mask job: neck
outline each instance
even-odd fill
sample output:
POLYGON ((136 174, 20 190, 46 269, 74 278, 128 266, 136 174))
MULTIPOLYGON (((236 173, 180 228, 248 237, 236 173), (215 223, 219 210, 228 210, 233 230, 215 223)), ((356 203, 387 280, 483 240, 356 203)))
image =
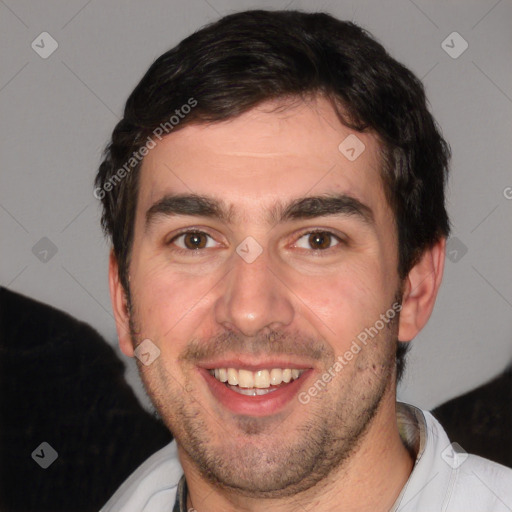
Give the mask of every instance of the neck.
POLYGON ((329 512, 342 509, 347 512, 386 512, 390 510, 410 475, 414 464, 412 457, 401 441, 396 420, 396 407, 394 394, 384 398, 370 426, 351 456, 339 467, 315 486, 290 498, 264 500, 245 497, 230 490, 213 485, 203 479, 183 450, 179 447, 179 454, 187 482, 188 492, 187 510, 192 508, 198 512, 266 512, 270 509, 279 512, 294 512, 302 507, 307 511, 314 505, 315 512, 329 512))

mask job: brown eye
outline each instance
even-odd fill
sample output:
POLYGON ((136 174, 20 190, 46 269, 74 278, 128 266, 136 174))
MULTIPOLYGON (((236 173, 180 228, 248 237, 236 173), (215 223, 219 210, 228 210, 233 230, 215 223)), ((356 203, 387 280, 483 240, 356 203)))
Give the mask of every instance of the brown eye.
POLYGON ((309 236, 308 241, 312 249, 326 249, 331 246, 332 238, 332 234, 325 232, 318 232, 316 233, 311 233, 309 236))
POLYGON ((304 249, 316 251, 320 251, 330 249, 340 244, 341 240, 339 237, 328 231, 313 231, 315 232, 304 233, 296 242, 295 246, 304 249))
POLYGON ((206 247, 207 241, 207 236, 203 233, 188 233, 183 236, 183 241, 186 248, 191 250, 200 249, 206 247))
POLYGON ((174 245, 180 249, 184 250, 193 251, 201 249, 206 249, 215 247, 217 245, 213 238, 205 232, 195 231, 189 231, 181 234, 173 238, 169 243, 169 245, 174 245))

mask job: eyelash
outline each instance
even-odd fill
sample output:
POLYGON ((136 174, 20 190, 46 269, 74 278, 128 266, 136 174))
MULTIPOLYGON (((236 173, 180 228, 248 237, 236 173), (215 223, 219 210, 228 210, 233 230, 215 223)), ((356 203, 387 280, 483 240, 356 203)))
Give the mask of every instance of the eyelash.
MULTIPOLYGON (((311 251, 317 254, 330 252, 335 249, 341 244, 347 244, 347 241, 342 238, 331 231, 324 229, 315 229, 311 230, 305 231, 296 237, 295 244, 305 236, 317 233, 328 235, 334 239, 338 243, 331 247, 324 249, 311 249, 297 248, 300 250, 311 251)), ((176 240, 185 235, 192 234, 205 235, 213 240, 215 240, 210 234, 204 231, 187 228, 176 235, 165 244, 169 246, 173 245, 176 240)), ((198 253, 205 249, 183 249, 183 248, 174 246, 173 250, 181 254, 186 254, 188 255, 198 253)))
MULTIPOLYGON (((190 234, 205 235, 213 240, 215 239, 208 233, 199 229, 195 229, 187 228, 177 234, 170 239, 167 243, 165 244, 169 246, 174 245, 174 242, 182 236, 190 234)), ((174 246, 172 250, 180 254, 185 254, 189 255, 194 254, 201 252, 201 250, 188 249, 184 249, 179 247, 174 246)))
POLYGON ((318 233, 329 236, 333 239, 338 243, 331 247, 324 249, 308 249, 298 248, 300 249, 312 251, 316 254, 327 253, 337 249, 340 244, 346 244, 346 240, 337 235, 331 231, 324 229, 312 229, 314 230, 309 230, 302 233, 297 237, 295 244, 301 239, 305 236, 309 236, 318 233))

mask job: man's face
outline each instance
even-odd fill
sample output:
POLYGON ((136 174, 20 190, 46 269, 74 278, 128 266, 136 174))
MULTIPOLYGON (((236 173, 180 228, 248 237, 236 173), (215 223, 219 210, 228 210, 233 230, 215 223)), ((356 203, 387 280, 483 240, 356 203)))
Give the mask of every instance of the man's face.
MULTIPOLYGON (((164 138, 145 158, 141 173, 132 255, 129 267, 133 334, 136 343, 148 338, 160 349, 160 356, 149 366, 140 365, 141 376, 152 401, 178 441, 182 463, 193 465, 204 477, 251 496, 284 496, 313 485, 346 458, 384 401, 394 402, 393 376, 397 322, 390 322, 361 348, 317 393, 308 394, 309 402, 299 400, 352 345, 362 331, 373 326, 391 308, 400 287, 397 271, 397 237, 393 215, 386 201, 380 174, 379 144, 373 135, 356 133, 366 149, 352 162, 350 147, 344 153, 337 147, 353 132, 341 124, 328 101, 319 99, 311 103, 298 102, 287 109, 270 102, 231 120, 214 124, 190 125, 164 138)), ((131 356, 131 347, 122 342, 124 352, 131 356)))

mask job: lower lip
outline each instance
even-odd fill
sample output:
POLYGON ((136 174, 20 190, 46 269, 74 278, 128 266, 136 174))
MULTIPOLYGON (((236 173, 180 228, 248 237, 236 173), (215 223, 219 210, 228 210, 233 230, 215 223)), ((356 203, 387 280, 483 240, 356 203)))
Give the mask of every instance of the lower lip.
POLYGON ((291 402, 310 374, 312 369, 306 370, 299 378, 286 385, 264 395, 252 396, 243 395, 232 390, 209 373, 209 371, 203 368, 198 369, 208 385, 211 392, 218 402, 231 411, 237 414, 241 414, 253 416, 266 416, 278 412, 291 402))

